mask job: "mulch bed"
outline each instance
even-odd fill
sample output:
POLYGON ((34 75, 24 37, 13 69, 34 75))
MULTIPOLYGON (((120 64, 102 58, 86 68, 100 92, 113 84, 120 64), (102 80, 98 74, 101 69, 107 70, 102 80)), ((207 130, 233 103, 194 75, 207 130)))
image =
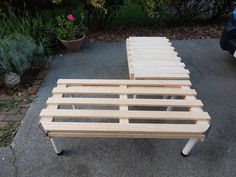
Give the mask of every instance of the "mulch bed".
POLYGON ((103 31, 93 32, 88 34, 88 42, 124 42, 127 37, 132 36, 164 36, 170 39, 197 39, 216 38, 220 38, 221 34, 223 30, 223 26, 220 26, 213 25, 209 26, 192 26, 170 27, 142 27, 120 28, 107 30, 103 31))
POLYGON ((11 142, 14 135, 17 131, 18 127, 23 119, 31 103, 34 99, 38 89, 39 89, 40 85, 46 74, 48 69, 48 65, 46 67, 40 70, 30 70, 24 74, 21 78, 21 83, 18 85, 11 88, 0 85, 0 147, 10 145, 11 142))

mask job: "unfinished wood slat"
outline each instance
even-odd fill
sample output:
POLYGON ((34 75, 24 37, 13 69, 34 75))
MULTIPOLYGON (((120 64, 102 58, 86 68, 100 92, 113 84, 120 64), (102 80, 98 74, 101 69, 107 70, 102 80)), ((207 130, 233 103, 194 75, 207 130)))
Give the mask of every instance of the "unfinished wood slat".
POLYGON ((190 74, 189 70, 186 69, 182 67, 158 67, 154 70, 150 70, 153 68, 151 66, 148 71, 147 67, 145 67, 145 68, 141 66, 135 66, 136 73, 140 75, 142 74, 149 75, 155 75, 168 73, 171 74, 190 74))
POLYGON ((148 63, 145 61, 136 61, 134 65, 136 66, 149 67, 155 69, 153 68, 164 67, 185 67, 185 64, 178 61, 175 62, 174 60, 174 62, 170 61, 171 62, 165 61, 161 61, 157 62, 149 61, 148 63))
POLYGON ((138 80, 147 80, 145 79, 152 80, 164 79, 167 80, 182 80, 180 79, 184 80, 188 79, 191 77, 187 74, 157 74, 159 75, 147 74, 142 75, 138 73, 135 75, 135 79, 138 80))
POLYGON ((117 86, 121 85, 134 86, 174 86, 191 86, 191 82, 188 80, 114 80, 96 79, 87 80, 85 79, 59 79, 57 83, 59 85, 80 86, 78 85, 95 86, 99 85, 104 86, 104 85, 109 86, 117 86))
POLYGON ((52 93, 57 94, 62 94, 60 93, 69 94, 104 94, 108 95, 121 94, 127 94, 146 95, 161 95, 180 96, 184 95, 188 96, 192 96, 196 95, 196 91, 192 89, 188 90, 186 90, 178 88, 144 88, 146 87, 140 88, 129 88, 125 89, 121 88, 117 88, 111 87, 113 88, 109 88, 93 87, 95 88, 87 87, 77 87, 79 88, 73 87, 69 87, 65 88, 54 88, 52 92, 52 93))
POLYGON ((150 119, 171 120, 209 120, 209 116, 208 113, 204 112, 191 112, 173 111, 169 112, 161 111, 141 111, 135 110, 137 111, 125 110, 88 110, 80 109, 82 110, 70 109, 59 109, 57 110, 43 109, 41 113, 40 114, 41 117, 45 117, 64 118, 123 118, 127 119, 127 117, 130 119, 150 119))
POLYGON ((133 45, 127 48, 127 52, 130 52, 134 50, 139 50, 150 51, 154 51, 169 50, 173 50, 171 51, 175 50, 175 48, 171 46, 145 46, 137 45, 133 45))
POLYGON ((152 134, 144 133, 146 134, 138 133, 117 133, 119 132, 113 133, 97 133, 93 132, 91 133, 87 133, 75 132, 77 133, 69 132, 58 132, 52 131, 54 132, 48 132, 48 135, 51 137, 92 137, 117 138, 164 138, 179 139, 196 138, 202 140, 206 137, 202 134, 198 133, 193 134, 191 133, 184 133, 186 134, 181 133, 175 134, 177 133, 167 133, 169 134, 161 133, 150 133, 152 134))
POLYGON ((56 98, 52 97, 48 99, 47 103, 48 105, 55 104, 62 104, 69 105, 73 104, 88 105, 113 105, 132 106, 164 106, 183 107, 192 107, 203 106, 202 102, 199 100, 192 100, 172 99, 132 99, 134 98, 128 99, 123 99, 122 97, 118 99, 114 98, 56 98))
POLYGON ((172 49, 164 50, 150 50, 152 51, 148 50, 150 51, 146 50, 137 50, 139 49, 135 50, 134 49, 130 51, 132 56, 135 55, 146 55, 144 56, 148 55, 146 56, 151 55, 158 55, 156 56, 161 55, 172 55, 170 56, 175 55, 173 56, 177 55, 177 52, 172 49))
POLYGON ((68 122, 53 122, 49 123, 45 123, 43 124, 44 128, 48 131, 55 131, 76 132, 105 132, 103 133, 116 132, 137 133, 142 133, 144 134, 149 132, 150 133, 201 133, 205 131, 207 127, 205 126, 197 126, 193 124, 140 124, 130 124, 108 123, 88 123, 68 122))

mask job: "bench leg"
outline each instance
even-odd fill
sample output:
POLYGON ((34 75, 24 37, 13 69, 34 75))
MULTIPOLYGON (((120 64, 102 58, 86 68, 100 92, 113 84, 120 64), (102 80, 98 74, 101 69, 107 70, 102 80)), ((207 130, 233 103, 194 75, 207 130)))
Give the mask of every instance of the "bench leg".
POLYGON ((57 155, 62 155, 63 153, 63 149, 57 147, 55 143, 53 138, 50 138, 50 140, 54 149, 54 151, 55 151, 57 155))
POLYGON ((187 157, 190 152, 194 146, 198 141, 198 139, 189 139, 189 140, 185 146, 181 153, 184 157, 187 157))
MULTIPOLYGON (((166 110, 167 111, 172 111, 173 109, 173 107, 172 106, 168 106, 166 110)), ((170 99, 175 99, 176 97, 175 96, 171 96, 170 99)))

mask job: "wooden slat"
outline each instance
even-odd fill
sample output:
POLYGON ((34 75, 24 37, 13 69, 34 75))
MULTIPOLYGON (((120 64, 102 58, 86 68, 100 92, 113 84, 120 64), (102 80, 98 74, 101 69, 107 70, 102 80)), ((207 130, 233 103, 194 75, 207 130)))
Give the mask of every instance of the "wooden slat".
POLYGON ((63 93, 66 94, 104 94, 108 95, 121 94, 127 94, 146 95, 161 95, 180 96, 184 95, 188 96, 192 96, 196 95, 196 91, 192 89, 188 90, 181 89, 177 88, 144 88, 146 87, 140 88, 130 88, 126 89, 113 87, 112 88, 108 88, 94 87, 95 88, 87 87, 69 87, 65 88, 54 88, 52 92, 52 93, 57 94, 63 93))
POLYGON ((44 123, 42 124, 44 128, 48 131, 55 131, 76 132, 94 132, 92 133, 101 132, 107 133, 111 132, 115 133, 116 132, 137 133, 143 133, 141 134, 150 133, 200 133, 206 131, 207 126, 197 126, 193 124, 140 124, 129 124, 109 123, 88 123, 68 122, 53 122, 49 123, 44 123))
POLYGON ((164 55, 172 55, 170 56, 175 55, 173 56, 177 55, 177 51, 176 53, 175 51, 171 49, 163 50, 150 50, 152 51, 144 50, 139 50, 141 49, 137 50, 139 49, 130 51, 132 56, 135 55, 146 55, 144 56, 153 55, 157 55, 155 56, 164 55))
POLYGON ((68 109, 61 109, 55 110, 47 109, 43 109, 41 113, 40 114, 41 117, 45 117, 64 118, 125 118, 126 120, 127 116, 130 119, 145 119, 166 120, 206 120, 210 119, 208 113, 204 112, 192 112, 172 111, 166 111, 168 112, 162 111, 140 111, 134 110, 136 111, 114 110, 82 110, 84 109, 79 110, 73 109, 74 110, 68 109))
POLYGON ((114 98, 64 98, 56 98, 52 97, 47 100, 47 104, 49 105, 54 104, 60 104, 69 105, 73 104, 86 105, 113 105, 132 106, 164 106, 183 107, 192 107, 203 106, 202 102, 199 100, 192 100, 172 99, 132 99, 134 98, 129 99, 125 99, 119 98, 120 99, 114 98))
POLYGON ((153 80, 164 79, 169 80, 167 79, 172 80, 181 80, 181 79, 185 80, 190 78, 191 77, 187 74, 161 74, 155 75, 146 73, 142 74, 136 73, 135 75, 135 79, 140 80, 146 80, 144 79, 153 80))
POLYGON ((91 80, 85 79, 59 79, 57 83, 57 84, 62 85, 60 84, 64 85, 65 84, 70 86, 73 85, 86 85, 95 86, 99 85, 104 86, 102 85, 111 86, 117 86, 121 85, 134 86, 191 86, 191 82, 188 80, 148 80, 117 80, 93 79, 89 79, 91 80))
POLYGON ((94 133, 96 132, 87 133, 75 132, 77 133, 71 132, 59 132, 51 131, 53 132, 48 132, 48 135, 51 137, 100 137, 119 138, 165 138, 178 139, 187 138, 185 139, 196 138, 202 140, 205 138, 205 135, 201 133, 184 133, 186 134, 181 133, 175 134, 177 133, 167 133, 169 134, 163 133, 144 133, 146 134, 138 133, 118 133, 120 132, 112 133, 113 132, 107 133, 94 133))
POLYGON ((171 46, 149 46, 134 45, 127 47, 127 49, 128 51, 126 52, 129 52, 133 50, 142 50, 149 51, 164 50, 174 50, 175 48, 171 46))
POLYGON ((139 66, 135 66, 135 70, 136 74, 141 75, 151 75, 166 74, 166 73, 171 74, 190 74, 189 70, 186 69, 182 67, 158 67, 154 69, 153 70, 151 66, 149 69, 146 67, 139 66))
POLYGON ((178 61, 175 62, 175 61, 150 61, 149 62, 143 61, 136 61, 134 65, 136 66, 149 67, 155 69, 153 68, 162 67, 185 67, 185 64, 178 61))

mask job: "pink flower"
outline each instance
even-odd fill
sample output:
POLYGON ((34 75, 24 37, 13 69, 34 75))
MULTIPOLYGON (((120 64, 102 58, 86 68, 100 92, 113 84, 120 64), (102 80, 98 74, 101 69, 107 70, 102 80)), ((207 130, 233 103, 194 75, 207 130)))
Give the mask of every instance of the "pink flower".
POLYGON ((68 16, 67 14, 67 19, 70 21, 74 21, 75 17, 71 14, 69 14, 68 16))

